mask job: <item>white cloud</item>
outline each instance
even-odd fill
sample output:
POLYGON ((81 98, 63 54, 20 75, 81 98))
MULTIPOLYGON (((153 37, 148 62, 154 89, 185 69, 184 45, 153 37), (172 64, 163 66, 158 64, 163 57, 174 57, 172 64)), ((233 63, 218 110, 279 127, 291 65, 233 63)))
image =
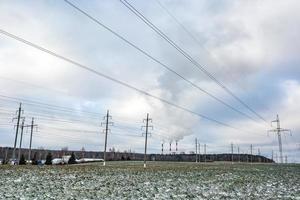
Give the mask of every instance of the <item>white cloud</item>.
MULTIPOLYGON (((269 85, 275 85, 274 93, 282 93, 278 99, 267 98, 263 103, 272 105, 269 109, 257 110, 264 116, 273 116, 279 111, 285 126, 296 130, 295 136, 298 140, 298 120, 299 79, 291 81, 289 77, 281 77, 278 70, 282 64, 292 61, 294 65, 289 68, 295 70, 299 60, 300 43, 297 37, 300 33, 299 22, 299 2, 295 0, 284 1, 260 1, 190 1, 163 1, 163 3, 197 38, 202 48, 186 35, 158 5, 152 2, 140 1, 131 1, 150 19, 160 27, 173 39, 191 54, 220 80, 224 81, 238 96, 243 96, 250 105, 256 108, 262 94, 267 92, 260 82, 255 82, 259 76, 266 73, 266 82, 275 74, 269 85)), ((98 77, 48 55, 15 42, 1 35, 0 40, 0 76, 28 82, 31 86, 1 79, 0 91, 8 95, 40 100, 49 103, 103 113, 109 108, 114 115, 136 121, 143 119, 147 111, 158 125, 154 131, 165 136, 153 138, 154 148, 159 146, 162 139, 168 140, 183 139, 183 146, 191 145, 189 138, 199 134, 202 140, 222 145, 221 143, 254 143, 264 145, 268 143, 269 138, 264 139, 217 126, 197 117, 136 93, 116 84, 98 77), (39 85, 43 87, 39 89, 31 85, 39 85)), ((64 3, 34 2, 24 3, 11 1, 3 3, 0 9, 0 27, 8 31, 49 48, 102 72, 185 107, 244 129, 265 133, 267 127, 261 128, 244 118, 238 119, 232 112, 175 76, 93 23, 64 3)), ((131 14, 118 2, 105 1, 87 4, 81 2, 77 3, 108 25, 181 74, 244 112, 250 113, 227 95, 209 79, 191 65, 188 61, 131 14)), ((138 138, 122 145, 126 148, 137 144, 138 138)), ((111 144, 115 144, 120 140, 114 139, 111 144)), ((131 125, 139 128, 140 124, 131 125)), ((82 129, 88 128, 81 124, 82 129)), ((72 147, 82 148, 76 145, 72 147)))

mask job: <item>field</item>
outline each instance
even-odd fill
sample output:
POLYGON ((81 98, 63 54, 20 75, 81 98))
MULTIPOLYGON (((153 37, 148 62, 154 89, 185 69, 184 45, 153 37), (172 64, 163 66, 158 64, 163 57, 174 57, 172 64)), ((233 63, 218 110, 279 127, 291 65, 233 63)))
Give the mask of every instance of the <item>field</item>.
POLYGON ((215 164, 177 163, 163 162, 150 162, 147 169, 142 169, 142 162, 111 162, 105 167, 99 164, 60 166, 0 166, 0 199, 300 199, 300 165, 289 165, 255 164, 251 165, 239 164, 225 164, 223 163, 215 164))

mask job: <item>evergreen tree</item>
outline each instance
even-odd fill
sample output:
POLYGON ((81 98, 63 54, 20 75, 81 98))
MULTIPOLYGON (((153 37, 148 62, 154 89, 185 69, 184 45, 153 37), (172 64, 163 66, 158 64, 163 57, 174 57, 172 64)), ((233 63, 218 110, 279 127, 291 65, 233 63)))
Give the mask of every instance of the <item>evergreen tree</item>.
POLYGON ((37 161, 37 153, 35 151, 33 158, 31 159, 32 163, 32 165, 37 165, 38 164, 37 161))
POLYGON ((26 163, 25 157, 22 153, 20 160, 19 161, 19 165, 25 165, 26 163))
POLYGON ((71 156, 68 162, 68 164, 76 164, 77 162, 76 163, 76 158, 74 152, 72 152, 71 156))
POLYGON ((48 165, 52 165, 52 154, 49 152, 46 157, 46 161, 45 164, 48 165))

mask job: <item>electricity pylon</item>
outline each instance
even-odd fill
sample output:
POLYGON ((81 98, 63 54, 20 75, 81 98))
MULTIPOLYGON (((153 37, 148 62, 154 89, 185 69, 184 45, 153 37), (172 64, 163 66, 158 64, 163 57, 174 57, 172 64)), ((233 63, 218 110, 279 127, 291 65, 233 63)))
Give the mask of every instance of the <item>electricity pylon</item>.
POLYGON ((16 155, 15 154, 17 142, 18 135, 20 124, 20 120, 24 118, 21 115, 22 112, 23 114, 22 106, 22 102, 21 104, 20 102, 19 107, 16 113, 17 115, 17 117, 13 118, 13 120, 17 119, 16 130, 15 138, 14 143, 14 147, 12 157, 13 161, 14 160, 16 159, 16 155))
POLYGON ((146 164, 147 148, 147 144, 148 134, 151 134, 148 132, 150 127, 151 128, 152 128, 153 131, 153 126, 148 124, 150 123, 149 122, 153 123, 152 122, 152 119, 149 118, 149 114, 147 112, 147 118, 142 121, 147 124, 144 126, 142 126, 142 129, 145 128, 145 133, 142 134, 145 134, 145 144, 144 159, 144 168, 146 168, 146 164))
POLYGON ((32 116, 32 120, 30 125, 26 125, 23 127, 30 127, 30 138, 29 149, 28 156, 28 160, 31 160, 31 153, 32 143, 33 129, 35 126, 37 128, 38 125, 36 124, 34 124, 34 119, 32 116))
POLYGON ((277 117, 276 120, 272 121, 271 124, 272 126, 272 123, 276 122, 277 123, 277 127, 276 129, 268 130, 268 132, 275 132, 277 134, 278 138, 279 149, 280 157, 279 155, 280 163, 283 163, 283 155, 282 144, 281 133, 288 132, 291 134, 291 130, 287 129, 284 129, 280 127, 280 122, 278 114, 277 113, 277 117))
POLYGON ((107 135, 109 130, 110 132, 109 125, 113 125, 113 122, 109 122, 109 119, 113 118, 109 115, 109 110, 107 110, 107 112, 106 116, 102 119, 106 121, 105 122, 101 122, 101 126, 104 125, 105 125, 105 129, 102 131, 105 131, 105 141, 104 150, 104 154, 103 161, 104 159, 103 166, 107 165, 106 164, 106 156, 107 140, 107 135))
POLYGON ((198 145, 197 138, 195 138, 195 151, 196 149, 195 154, 195 161, 197 164, 198 160, 198 153, 197 155, 198 150, 198 146, 196 145, 198 145))

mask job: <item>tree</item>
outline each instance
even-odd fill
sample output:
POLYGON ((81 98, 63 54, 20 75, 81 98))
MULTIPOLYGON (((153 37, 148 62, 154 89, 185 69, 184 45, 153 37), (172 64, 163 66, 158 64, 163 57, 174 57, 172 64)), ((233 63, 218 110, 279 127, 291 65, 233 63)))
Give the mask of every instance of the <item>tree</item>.
POLYGON ((35 151, 33 158, 31 159, 32 163, 32 165, 37 165, 38 164, 37 161, 37 153, 35 151))
POLYGON ((19 165, 25 165, 26 163, 25 157, 22 153, 19 163, 19 165))
POLYGON ((48 165, 52 165, 52 154, 49 152, 46 157, 46 161, 45 164, 48 165))
POLYGON ((72 152, 71 156, 68 162, 68 164, 76 164, 77 162, 76 163, 76 158, 74 152, 72 152))

